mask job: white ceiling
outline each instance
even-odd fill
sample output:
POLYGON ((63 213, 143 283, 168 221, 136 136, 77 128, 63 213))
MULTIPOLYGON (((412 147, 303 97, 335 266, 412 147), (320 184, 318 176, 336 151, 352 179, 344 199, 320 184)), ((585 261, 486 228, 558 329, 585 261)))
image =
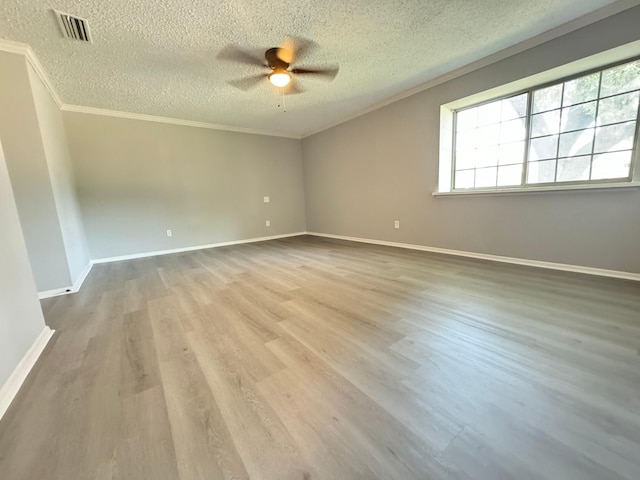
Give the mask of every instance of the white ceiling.
POLYGON ((321 129, 445 73, 537 35, 616 1, 610 0, 196 0, 3 0, 0 4, 0 37, 29 44, 46 70, 63 103, 232 126, 299 136, 321 129), (229 43, 249 48, 266 48, 278 45, 286 35, 306 37, 320 45, 299 66, 339 63, 341 71, 331 84, 311 77, 300 80, 307 92, 286 98, 287 113, 278 108, 278 92, 266 82, 249 93, 232 88, 226 81, 262 72, 259 68, 216 60, 216 54, 229 43), (51 7, 88 19, 94 44, 86 44, 62 38, 51 7))

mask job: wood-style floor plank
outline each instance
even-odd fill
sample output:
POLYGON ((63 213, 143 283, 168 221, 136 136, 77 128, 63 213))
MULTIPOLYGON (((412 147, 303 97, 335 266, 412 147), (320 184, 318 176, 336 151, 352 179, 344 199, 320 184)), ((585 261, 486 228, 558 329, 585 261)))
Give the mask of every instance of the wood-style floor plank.
POLYGON ((1 480, 86 479, 288 479, 488 479, 637 480, 640 476, 640 283, 560 272, 385 247, 307 237, 286 239, 96 265, 79 293, 42 301, 47 324, 57 332, 0 423, 0 476, 1 480))

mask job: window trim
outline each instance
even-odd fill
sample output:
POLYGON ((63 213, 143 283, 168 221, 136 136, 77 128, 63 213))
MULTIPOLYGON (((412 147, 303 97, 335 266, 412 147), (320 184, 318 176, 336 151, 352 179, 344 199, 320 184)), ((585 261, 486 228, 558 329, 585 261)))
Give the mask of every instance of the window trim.
POLYGON ((640 182, 632 181, 631 182, 617 183, 587 184, 583 183, 577 184, 567 184, 570 182, 564 182, 561 184, 554 184, 543 186, 536 185, 531 187, 521 188, 523 187, 497 187, 459 190, 451 191, 440 191, 432 192, 432 196, 437 197, 442 196, 491 195, 520 194, 536 194, 554 192, 587 191, 587 190, 606 191, 624 189, 636 189, 640 188, 640 182))
MULTIPOLYGON (((578 73, 543 84, 534 86, 518 92, 490 99, 483 102, 473 104, 453 111, 453 156, 451 164, 452 171, 451 186, 451 191, 465 191, 469 190, 505 188, 499 186, 462 189, 456 189, 455 184, 456 161, 457 119, 459 113, 470 109, 479 107, 522 95, 527 93, 527 105, 525 113, 525 148, 522 159, 521 185, 511 185, 507 188, 530 188, 533 186, 548 186, 555 185, 616 183, 631 182, 638 156, 638 138, 640 130, 640 101, 638 105, 635 121, 636 122, 633 143, 631 163, 629 173, 626 177, 620 177, 591 180, 577 180, 562 182, 557 181, 536 183, 527 183, 527 174, 529 163, 529 152, 532 139, 531 133, 532 108, 534 92, 562 84, 563 95, 565 83, 619 66, 640 60, 640 56, 634 57, 578 73)), ((571 107, 596 101, 596 109, 594 118, 597 118, 600 101, 636 91, 640 92, 640 89, 602 97, 600 95, 602 83, 602 75, 598 81, 598 91, 595 99, 570 105, 571 107)), ((557 178, 557 171, 560 158, 559 156, 560 142, 558 141, 555 158, 556 162, 554 178, 557 178)), ((593 166, 595 136, 593 137, 590 170, 593 166)), ((564 108, 561 104, 560 111, 564 108)), ((570 131, 561 133, 572 133, 570 131)))
MULTIPOLYGON (((623 185, 634 187, 640 185, 640 101, 636 118, 636 125, 629 176, 620 178, 527 184, 526 179, 528 160, 528 150, 531 139, 530 128, 533 91, 556 85, 640 59, 640 40, 597 54, 521 79, 462 98, 441 106, 440 117, 440 153, 438 175, 438 185, 434 195, 462 195, 492 193, 514 193, 542 191, 618 188, 623 185), (471 188, 454 190, 455 170, 456 112, 528 93, 526 116, 526 127, 525 150, 523 157, 522 181, 520 185, 471 188)), ((603 98, 613 97, 620 94, 615 94, 603 98)), ((602 100, 598 94, 597 101, 602 100)))

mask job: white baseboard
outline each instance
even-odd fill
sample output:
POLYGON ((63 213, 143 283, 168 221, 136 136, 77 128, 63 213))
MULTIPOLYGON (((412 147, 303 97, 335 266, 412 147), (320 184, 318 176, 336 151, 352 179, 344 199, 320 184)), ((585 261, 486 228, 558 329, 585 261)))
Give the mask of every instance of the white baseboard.
POLYGON ((308 235, 365 243, 431 252, 493 261, 549 269, 624 279, 636 281, 640 281, 640 274, 636 273, 582 266, 526 259, 479 253, 456 250, 412 244, 369 239, 313 232, 308 232, 308 235))
POLYGON ((177 253, 213 248, 241 244, 252 243, 278 239, 298 236, 307 234, 306 230, 299 232, 277 235, 238 240, 204 245, 185 247, 173 249, 140 253, 127 255, 103 258, 91 260, 93 264, 107 263, 111 262, 149 257, 177 253))
POLYGON ((297 236, 308 234, 306 231, 302 231, 293 233, 254 238, 204 245, 186 247, 159 251, 146 252, 135 254, 120 256, 97 259, 93 259, 86 267, 76 281, 73 286, 39 292, 38 295, 40 300, 57 296, 75 293, 79 291, 84 281, 90 272, 94 264, 107 263, 117 261, 127 260, 168 254, 185 252, 232 245, 258 242, 297 236))
POLYGON ((93 262, 89 260, 89 262, 74 283, 72 289, 72 293, 78 292, 91 270, 93 266, 93 262))
POLYGON ((38 296, 40 300, 47 298, 75 293, 79 291, 84 281, 90 272, 93 266, 93 261, 87 264, 87 265, 78 278, 72 286, 49 290, 47 291, 38 292, 38 296))
POLYGON ((57 296, 75 293, 72 286, 67 287, 38 292, 38 296, 40 300, 57 296))
POLYGON ((33 367, 55 332, 48 327, 45 327, 36 339, 4 384, 0 389, 0 420, 6 412, 33 367))

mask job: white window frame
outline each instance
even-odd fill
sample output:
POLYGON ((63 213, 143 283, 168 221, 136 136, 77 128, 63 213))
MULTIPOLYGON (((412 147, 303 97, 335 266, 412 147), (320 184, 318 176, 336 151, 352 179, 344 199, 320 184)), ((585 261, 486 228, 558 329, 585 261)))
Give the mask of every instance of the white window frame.
MULTIPOLYGON (((528 193, 561 190, 609 189, 611 188, 640 187, 640 118, 637 123, 635 141, 629 177, 625 179, 612 179, 549 183, 545 184, 527 184, 505 187, 488 187, 453 190, 455 131, 454 119, 456 111, 509 97, 538 89, 557 84, 592 73, 604 70, 610 67, 632 61, 640 57, 640 40, 632 43, 576 61, 529 77, 457 100, 441 106, 440 113, 440 150, 438 176, 438 188, 432 195, 465 195, 515 193, 528 193)), ((526 170, 526 163, 523 163, 523 170, 526 170)))

